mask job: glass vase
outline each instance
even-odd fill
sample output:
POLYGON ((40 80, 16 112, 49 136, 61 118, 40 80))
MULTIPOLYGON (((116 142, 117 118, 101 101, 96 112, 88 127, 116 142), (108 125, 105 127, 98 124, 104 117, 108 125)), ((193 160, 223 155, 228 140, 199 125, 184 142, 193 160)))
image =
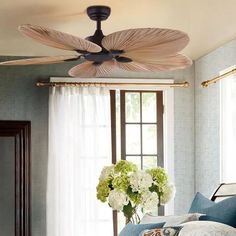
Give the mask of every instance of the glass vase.
POLYGON ((128 218, 130 217, 126 217, 126 224, 130 223, 135 224, 139 224, 140 222, 140 218, 137 212, 136 212, 131 216, 133 217, 128 218))

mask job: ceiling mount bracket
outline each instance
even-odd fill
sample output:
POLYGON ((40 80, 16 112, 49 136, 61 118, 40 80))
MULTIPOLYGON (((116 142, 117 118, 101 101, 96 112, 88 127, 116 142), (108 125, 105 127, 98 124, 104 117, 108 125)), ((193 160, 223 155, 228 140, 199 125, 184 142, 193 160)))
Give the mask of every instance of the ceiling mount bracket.
POLYGON ((94 5, 96 6, 91 6, 87 8, 87 13, 90 19, 96 21, 103 21, 107 19, 110 15, 111 11, 111 8, 107 6, 94 5))

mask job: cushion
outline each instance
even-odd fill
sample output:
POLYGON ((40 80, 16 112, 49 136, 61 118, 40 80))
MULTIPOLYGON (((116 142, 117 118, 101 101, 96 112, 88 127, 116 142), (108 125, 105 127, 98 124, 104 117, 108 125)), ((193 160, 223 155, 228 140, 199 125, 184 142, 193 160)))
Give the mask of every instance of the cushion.
POLYGON ((220 223, 216 222, 202 221, 191 221, 193 222, 189 222, 182 224, 183 228, 181 230, 179 234, 179 236, 236 236, 236 229, 230 226, 220 223))
POLYGON ((185 222, 198 220, 199 218, 202 214, 194 213, 177 216, 172 216, 174 215, 168 216, 155 216, 149 213, 144 215, 141 221, 141 223, 145 224, 150 223, 155 223, 166 222, 164 226, 166 227, 171 226, 175 226, 185 222))
POLYGON ((163 221, 162 223, 150 224, 136 224, 128 223, 122 230, 119 235, 120 236, 137 236, 143 231, 147 229, 163 228, 161 227, 163 227, 165 223, 163 221))
POLYGON ((139 236, 175 236, 179 235, 179 233, 182 228, 182 226, 178 226, 174 227, 166 227, 159 229, 146 230, 142 232, 141 233, 139 236))
POLYGON ((219 222, 230 225, 231 226, 236 227, 236 196, 229 198, 226 199, 217 203, 214 202, 208 199, 198 192, 192 203, 191 207, 189 211, 191 213, 196 212, 204 214, 208 215, 206 216, 217 218, 219 222))
POLYGON ((218 219, 218 218, 206 215, 203 215, 199 217, 199 221, 212 221, 226 224, 228 223, 225 223, 223 219, 218 219))
POLYGON ((214 202, 210 200, 200 193, 198 192, 195 196, 194 200, 193 200, 190 208, 189 213, 194 213, 202 211, 200 210, 202 209, 210 207, 215 205, 215 202, 214 202))

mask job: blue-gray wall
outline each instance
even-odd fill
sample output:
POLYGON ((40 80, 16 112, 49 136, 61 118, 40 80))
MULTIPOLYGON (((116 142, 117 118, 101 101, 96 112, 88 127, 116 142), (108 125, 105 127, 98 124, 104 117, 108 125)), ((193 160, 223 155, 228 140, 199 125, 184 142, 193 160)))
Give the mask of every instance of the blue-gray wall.
POLYGON ((15 156, 14 149, 15 141, 13 137, 0 137, 0 158, 1 162, 0 167, 0 186, 1 190, 0 197, 0 235, 14 236, 15 229, 14 224, 15 214, 14 209, 15 201, 14 196, 15 184, 15 170, 14 166, 15 156))
POLYGON ((195 162, 196 184, 196 191, 199 191, 208 196, 212 194, 213 190, 217 187, 220 182, 220 90, 219 83, 214 84, 206 88, 201 88, 200 82, 211 79, 219 74, 219 72, 231 66, 236 65, 236 39, 230 42, 199 59, 195 63, 195 128, 196 132, 195 141, 195 162))
MULTIPOLYGON (((67 76, 67 72, 73 63, 65 63, 67 64, 48 65, 19 67, 0 67, 0 120, 30 120, 32 123, 32 236, 39 236, 46 235, 46 200, 47 174, 48 122, 48 88, 36 88, 35 83, 40 80, 48 80, 50 76, 67 76)), ((116 72, 113 77, 121 77, 125 75, 128 77, 165 78, 172 78, 178 81, 188 80, 191 84, 191 87, 187 89, 181 88, 175 89, 174 101, 175 125, 174 129, 175 151, 175 176, 177 192, 175 202, 175 212, 179 214, 186 212, 194 194, 194 65, 186 70, 177 71, 169 73, 149 74, 126 73, 116 72)), ((11 57, 0 57, 0 61, 11 59, 16 59, 11 57)))
POLYGON ((194 167, 195 169, 194 154, 194 140, 195 142, 194 131, 195 130, 194 121, 194 66, 189 70, 179 71, 178 77, 179 79, 183 78, 191 83, 191 87, 187 89, 175 89, 174 104, 174 145, 175 153, 174 151, 175 165, 175 181, 177 192, 176 190, 175 205, 175 214, 182 214, 187 213, 194 195, 195 178, 194 167))

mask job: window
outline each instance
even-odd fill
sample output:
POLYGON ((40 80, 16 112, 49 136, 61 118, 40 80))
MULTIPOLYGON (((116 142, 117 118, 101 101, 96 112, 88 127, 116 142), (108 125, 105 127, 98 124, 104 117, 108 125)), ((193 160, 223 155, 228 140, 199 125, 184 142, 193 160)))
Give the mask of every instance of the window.
MULTIPOLYGON (((123 91, 111 91, 111 106, 112 120, 113 152, 113 163, 121 159, 130 161, 136 164, 141 169, 145 169, 158 166, 164 166, 163 151, 163 91, 138 91, 134 90, 128 91, 121 90, 123 91)), ((121 214, 114 213, 114 224, 117 231, 117 226, 116 222, 118 222, 118 228, 121 229, 124 224, 124 219, 121 214)), ((164 214, 164 208, 160 208, 159 215, 164 214)))
POLYGON ((236 76, 230 76, 221 82, 221 182, 236 182, 236 173, 235 169, 236 163, 236 153, 235 149, 236 135, 236 76))
POLYGON ((121 159, 125 159, 137 164, 140 169, 146 169, 152 167, 163 166, 163 106, 162 91, 121 91, 120 95, 121 137, 121 159))

